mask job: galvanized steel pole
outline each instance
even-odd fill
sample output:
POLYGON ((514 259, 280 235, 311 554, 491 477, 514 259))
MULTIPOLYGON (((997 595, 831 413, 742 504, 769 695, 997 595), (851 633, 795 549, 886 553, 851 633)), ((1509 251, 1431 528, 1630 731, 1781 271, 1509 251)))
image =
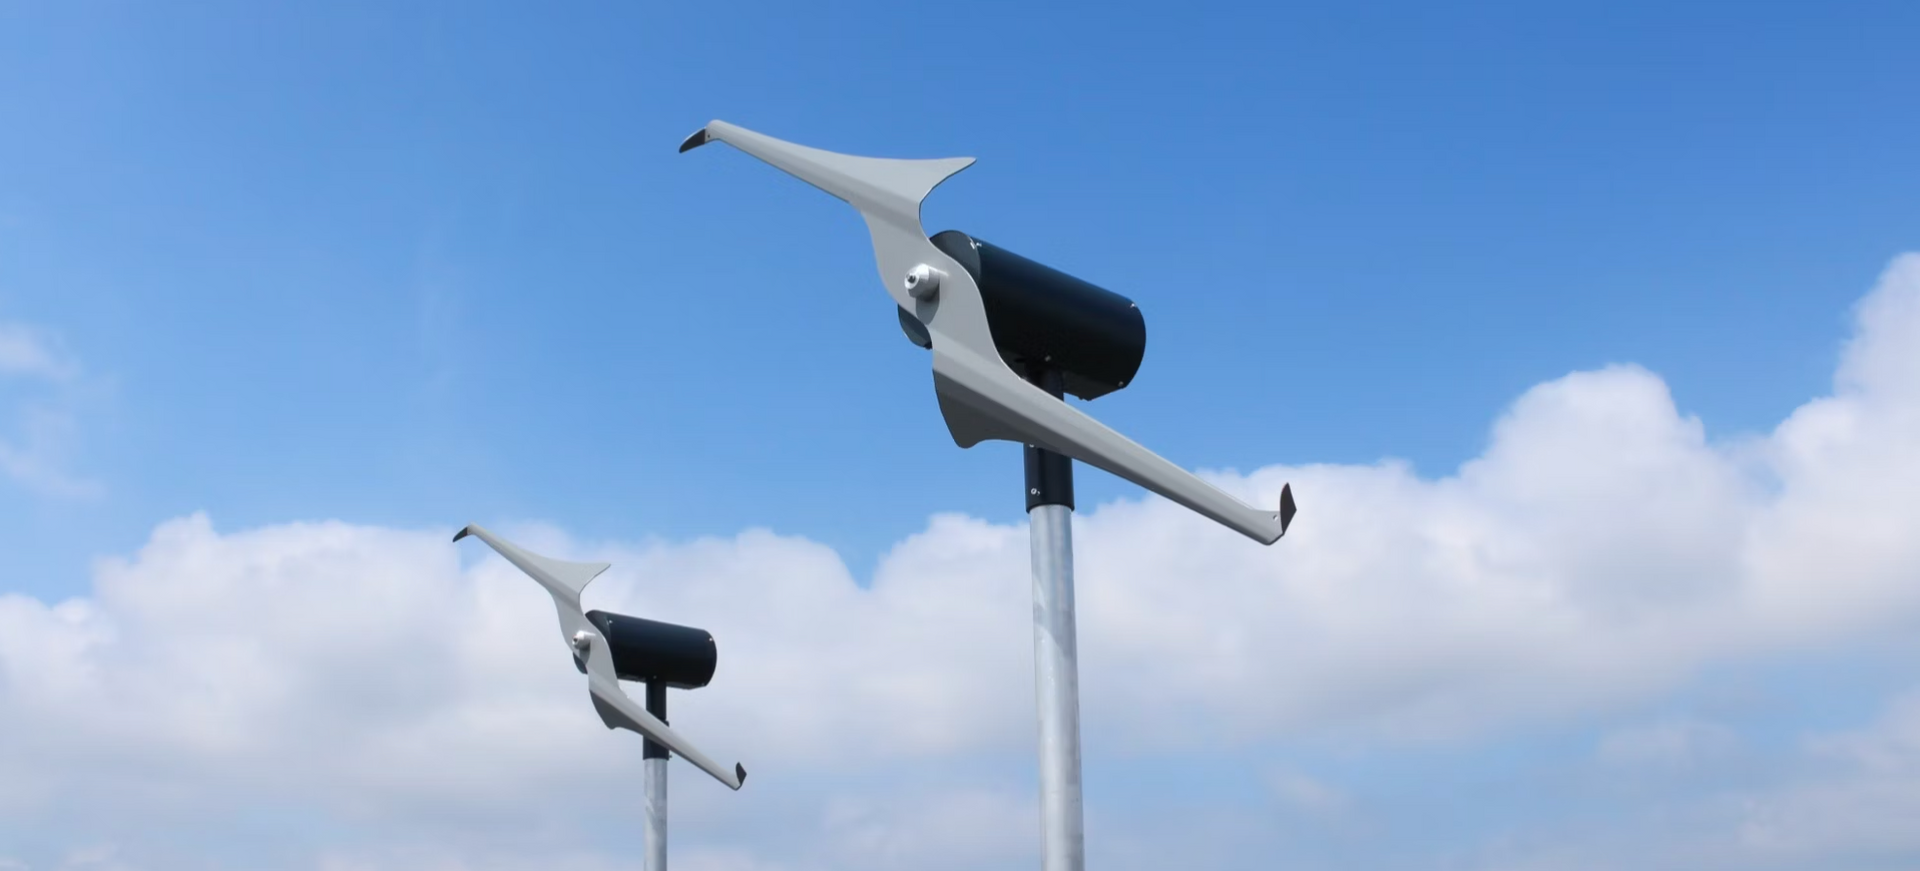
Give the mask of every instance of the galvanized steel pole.
MULTIPOLYGON (((663 746, 647 739, 643 750, 645 783, 645 821, 644 826, 645 850, 644 871, 666 871, 667 861, 668 764, 671 753, 663 746)), ((646 711, 666 723, 666 686, 663 681, 656 680, 645 683, 646 711)))
MULTIPOLYGON (((1071 527, 1073 504, 1071 459, 1029 444, 1025 449, 1027 492, 1030 526, 1036 689, 1038 722, 1043 871, 1083 871, 1085 865, 1077 665, 1077 650, 1071 527)), ((1034 383, 1058 397, 1062 392, 1058 372, 1035 373, 1034 383)))

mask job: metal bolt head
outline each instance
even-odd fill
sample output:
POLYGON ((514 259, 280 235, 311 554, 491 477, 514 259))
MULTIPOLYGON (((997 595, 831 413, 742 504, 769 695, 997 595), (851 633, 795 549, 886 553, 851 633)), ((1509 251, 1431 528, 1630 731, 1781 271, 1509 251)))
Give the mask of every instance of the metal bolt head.
POLYGON ((571 645, 577 653, 583 657, 587 656, 592 646, 592 634, 584 630, 575 632, 571 638, 571 645))
POLYGON ((937 296, 943 273, 927 264, 919 264, 912 268, 904 278, 904 286, 910 296, 917 300, 930 300, 937 296))

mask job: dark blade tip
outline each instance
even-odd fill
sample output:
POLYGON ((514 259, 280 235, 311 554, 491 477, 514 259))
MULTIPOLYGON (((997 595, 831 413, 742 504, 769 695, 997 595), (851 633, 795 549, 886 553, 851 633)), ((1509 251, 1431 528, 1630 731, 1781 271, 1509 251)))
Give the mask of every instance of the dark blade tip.
POLYGON ((1281 532, 1283 536, 1297 511, 1297 507, 1290 489, 1290 483, 1284 484, 1280 498, 1280 510, 1281 532))
POLYGON ((468 536, 471 530, 471 526, 464 527, 453 537, 452 541, 457 542, 468 536))
POLYGON ((736 773, 737 779, 741 785, 743 785, 747 776, 746 771, 742 765, 736 762, 736 773))
POLYGON ((703 127, 686 138, 679 147, 678 152, 684 153, 692 149, 703 145, 711 141, 707 130, 703 127))

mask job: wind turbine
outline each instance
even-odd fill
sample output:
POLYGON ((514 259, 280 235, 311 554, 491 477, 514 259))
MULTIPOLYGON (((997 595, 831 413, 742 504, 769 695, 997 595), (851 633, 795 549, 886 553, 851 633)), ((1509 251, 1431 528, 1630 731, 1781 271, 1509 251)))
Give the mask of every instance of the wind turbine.
POLYGON ((955 230, 928 237, 920 221, 921 203, 934 187, 973 163, 973 158, 913 160, 863 157, 805 147, 716 120, 684 140, 681 153, 717 140, 733 146, 854 206, 867 223, 883 285, 899 309, 900 327, 915 344, 931 350, 935 394, 952 439, 963 449, 990 439, 1023 443, 1032 558, 1044 870, 1079 871, 1084 867, 1075 622, 1071 549, 1072 461, 1076 459, 1127 479, 1259 542, 1269 545, 1284 535, 1297 510, 1288 484, 1273 510, 1247 505, 1063 402, 1067 393, 1089 400, 1128 386, 1145 352, 1145 326, 1137 306, 1126 298, 955 230))
POLYGON ((624 728, 644 736, 646 871, 666 871, 667 769, 668 754, 677 754, 732 789, 740 790, 747 775, 738 762, 729 771, 667 726, 666 691, 669 687, 692 689, 707 685, 717 665, 717 647, 707 631, 601 611, 582 611, 580 594, 591 581, 609 568, 610 564, 568 562, 534 554, 476 525, 469 525, 454 536, 455 543, 472 534, 544 587, 556 606, 563 640, 572 653, 576 667, 587 675, 591 703, 609 729, 624 728), (645 681, 646 706, 637 705, 618 684, 620 680, 645 681))

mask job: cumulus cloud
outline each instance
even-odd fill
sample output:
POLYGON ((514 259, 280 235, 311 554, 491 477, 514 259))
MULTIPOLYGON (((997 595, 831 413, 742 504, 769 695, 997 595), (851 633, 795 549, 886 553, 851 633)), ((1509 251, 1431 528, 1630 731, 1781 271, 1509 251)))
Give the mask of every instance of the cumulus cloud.
MULTIPOLYGON (((1404 465, 1274 467, 1213 479, 1261 505, 1291 480, 1304 508, 1293 535, 1264 549, 1153 497, 1103 505, 1076 518, 1084 703, 1090 742, 1129 756, 1211 752, 1314 739, 1375 748, 1498 735, 1651 698, 1718 664, 1850 644, 1920 625, 1920 255, 1898 258, 1861 305, 1830 395, 1808 402, 1772 432, 1719 444, 1679 409, 1657 375, 1627 364, 1574 374, 1530 389, 1496 420, 1486 452, 1444 479, 1421 480, 1404 465)), ((397 531, 332 521, 223 532, 198 515, 163 523, 136 554, 100 563, 89 595, 62 603, 0 595, 0 816, 97 844, 132 818, 157 827, 245 819, 259 806, 296 807, 326 823, 276 862, 297 867, 625 867, 639 794, 639 742, 601 728, 555 635, 551 606, 537 587, 482 548, 448 544, 453 527, 397 531)), ((615 564, 588 592, 588 605, 705 627, 720 640, 721 667, 711 688, 674 695, 671 721, 720 759, 744 759, 754 776, 736 795, 677 768, 675 862, 716 869, 999 866, 1033 851, 1031 638, 1025 529, 942 515, 887 554, 866 586, 824 545, 763 530, 685 542, 583 542, 541 525, 499 529, 537 552, 615 564)), ((1600 757, 1636 765, 1709 755, 1737 743, 1711 725, 1681 721, 1617 734, 1600 757)), ((1274 768, 1266 791, 1295 806, 1349 812, 1358 805, 1341 787, 1274 768)), ((1920 769, 1884 766, 1888 790, 1920 783, 1920 769)), ((1841 753, 1901 759, 1891 738, 1841 753)), ((1838 827, 1822 849, 1872 833, 1838 827)))
POLYGON ((1320 726, 1412 737, 1449 735, 1519 718, 1566 715, 1670 687, 1707 663, 1764 652, 1830 644, 1913 624, 1920 612, 1920 435, 1920 375, 1909 361, 1920 357, 1920 255, 1896 260, 1861 306, 1833 394, 1806 404, 1768 436, 1715 445, 1697 419, 1681 415, 1659 378, 1631 365, 1574 374, 1527 391, 1496 423, 1488 450, 1451 477, 1423 482, 1403 466, 1270 468, 1225 484, 1268 502, 1286 478, 1302 496, 1301 533, 1271 550, 1254 549, 1156 501, 1107 508, 1084 522, 1082 605, 1091 659, 1142 679, 1104 683, 1144 729, 1160 710, 1167 733, 1182 725, 1170 712, 1203 708, 1203 720, 1241 736, 1320 726))

